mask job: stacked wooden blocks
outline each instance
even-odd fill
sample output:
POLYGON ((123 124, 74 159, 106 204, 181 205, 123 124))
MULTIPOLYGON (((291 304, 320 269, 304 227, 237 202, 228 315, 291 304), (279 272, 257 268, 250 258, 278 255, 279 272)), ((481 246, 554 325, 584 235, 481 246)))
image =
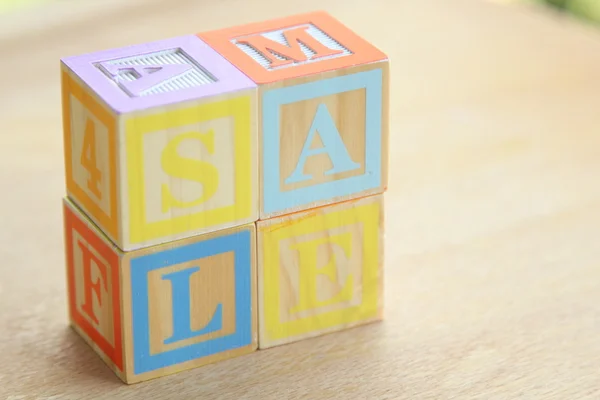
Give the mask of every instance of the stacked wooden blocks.
POLYGON ((383 282, 383 197, 387 186, 388 100, 389 61, 386 56, 326 13, 319 12, 61 59, 67 195, 63 201, 69 301, 71 324, 123 381, 133 383, 381 319, 383 282))

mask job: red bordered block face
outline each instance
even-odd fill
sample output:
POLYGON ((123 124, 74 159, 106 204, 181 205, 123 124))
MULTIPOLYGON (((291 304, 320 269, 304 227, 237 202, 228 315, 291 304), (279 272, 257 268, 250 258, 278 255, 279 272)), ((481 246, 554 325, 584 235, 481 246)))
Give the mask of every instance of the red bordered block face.
POLYGON ((70 200, 63 200, 70 319, 73 327, 119 377, 127 383, 139 382, 253 352, 257 348, 255 230, 253 223, 145 249, 124 253, 114 246, 88 218, 70 200))
POLYGON ((119 373, 123 372, 123 355, 121 305, 120 289, 121 281, 119 268, 120 260, 119 256, 115 249, 98 235, 94 234, 83 218, 79 218, 72 208, 68 208, 65 201, 64 208, 65 239, 70 317, 72 326, 82 335, 101 357, 119 373))
POLYGON ((259 176, 261 221, 280 215, 383 192, 387 188, 388 150, 388 96, 389 63, 387 56, 326 13, 318 12, 197 34, 206 42, 258 84, 259 102, 259 143, 260 149, 259 176))
POLYGON ((187 36, 61 59, 62 94, 67 194, 120 249, 127 251, 252 222, 258 219, 258 175, 256 133, 256 85, 228 61, 195 36, 187 36))

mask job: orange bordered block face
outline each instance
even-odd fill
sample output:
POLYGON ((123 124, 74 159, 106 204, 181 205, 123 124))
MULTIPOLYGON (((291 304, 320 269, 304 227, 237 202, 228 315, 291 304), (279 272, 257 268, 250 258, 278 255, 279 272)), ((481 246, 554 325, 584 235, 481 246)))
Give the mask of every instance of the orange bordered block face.
POLYGON ((383 316, 383 224, 384 218, 383 195, 379 194, 280 217, 257 222, 258 251, 259 348, 263 349, 349 328, 355 326, 381 320, 383 316))
POLYGON ((120 249, 127 251, 252 222, 258 219, 258 175, 256 117, 256 84, 196 36, 192 35, 61 59, 61 67, 67 193, 120 249))
POLYGON ((197 35, 242 71, 258 85, 259 107, 259 133, 260 159, 259 163, 260 219, 267 219, 275 216, 372 194, 383 193, 387 187, 388 107, 388 85, 389 63, 385 55, 326 13, 318 12, 199 34, 197 35))
POLYGON ((196 236, 166 244, 125 253, 116 248, 86 216, 69 199, 63 199, 68 285, 69 309, 71 325, 125 383, 134 383, 250 353, 257 349, 257 334, 255 225, 251 224, 196 236))

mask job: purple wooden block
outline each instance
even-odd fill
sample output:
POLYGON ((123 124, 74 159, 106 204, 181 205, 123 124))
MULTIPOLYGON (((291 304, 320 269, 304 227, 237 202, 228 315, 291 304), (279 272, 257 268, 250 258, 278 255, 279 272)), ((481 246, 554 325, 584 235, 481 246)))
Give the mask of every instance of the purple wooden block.
POLYGON ((88 54, 63 58, 62 62, 69 68, 117 113, 121 114, 143 109, 168 105, 256 87, 252 81, 209 46, 196 36, 191 35, 88 54))

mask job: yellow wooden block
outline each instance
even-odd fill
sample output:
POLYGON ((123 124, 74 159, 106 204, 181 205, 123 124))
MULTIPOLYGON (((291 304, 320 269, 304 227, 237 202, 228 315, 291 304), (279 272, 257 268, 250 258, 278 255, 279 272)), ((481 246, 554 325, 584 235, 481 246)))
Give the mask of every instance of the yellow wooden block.
POLYGON ((86 216, 68 199, 63 200, 70 322, 73 327, 116 374, 126 383, 135 383, 250 353, 257 349, 256 261, 256 229, 253 223, 125 253, 116 248, 86 216))
POLYGON ((383 195, 376 195, 307 211, 257 222, 258 249, 259 348, 267 348, 382 319, 383 247, 383 195))
POLYGON ((64 137, 67 194, 120 249, 128 251, 253 222, 258 219, 258 180, 257 89, 253 82, 194 35, 66 58, 61 61, 64 137))
POLYGON ((253 98, 249 94, 236 98, 227 98, 188 107, 168 110, 162 113, 150 113, 130 118, 125 125, 127 140, 127 170, 136 172, 129 174, 128 188, 129 224, 123 225, 132 243, 151 243, 175 237, 204 232, 257 220, 256 182, 253 168, 256 164, 255 132, 251 128, 253 98))

